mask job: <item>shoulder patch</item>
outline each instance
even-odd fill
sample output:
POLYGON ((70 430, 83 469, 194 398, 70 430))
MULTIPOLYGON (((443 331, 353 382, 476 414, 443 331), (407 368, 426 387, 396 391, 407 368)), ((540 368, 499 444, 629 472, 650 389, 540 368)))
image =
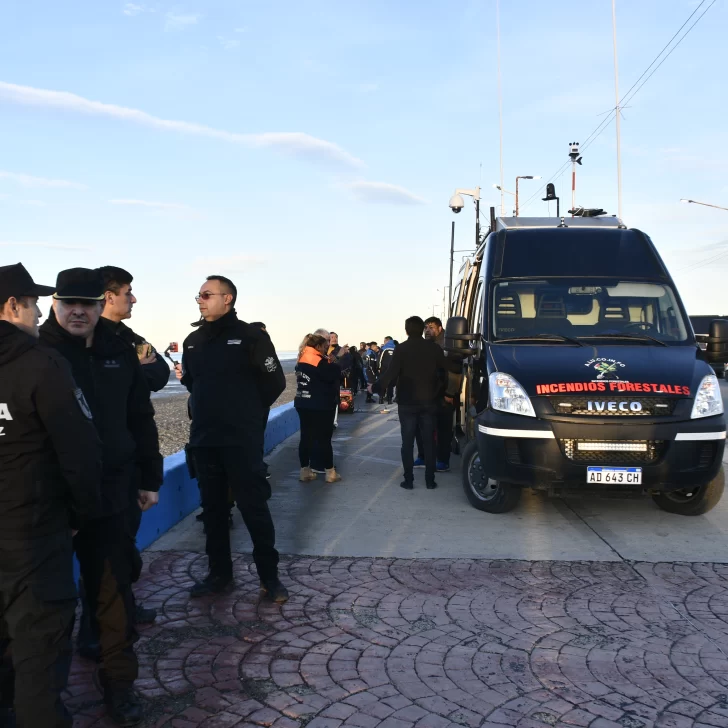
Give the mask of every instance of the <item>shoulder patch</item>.
POLYGON ((93 419, 91 411, 89 407, 82 391, 79 387, 74 390, 74 395, 77 402, 82 412, 87 419, 91 420, 93 419))
POLYGON ((275 357, 271 356, 265 359, 264 365, 266 369, 270 374, 277 370, 278 366, 275 357))
POLYGON ((228 345, 239 345, 242 343, 242 339, 229 339, 227 342, 228 345))

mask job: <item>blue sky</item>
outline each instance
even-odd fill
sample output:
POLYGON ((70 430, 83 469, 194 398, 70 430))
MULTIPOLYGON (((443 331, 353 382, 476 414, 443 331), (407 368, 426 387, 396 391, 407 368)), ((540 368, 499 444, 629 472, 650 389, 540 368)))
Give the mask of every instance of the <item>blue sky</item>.
MULTIPOLYGON (((205 275, 222 272, 237 281, 241 318, 265 321, 278 348, 291 349, 311 329, 328 326, 349 343, 391 335, 401 339, 406 315, 440 313, 448 272, 450 213, 446 203, 456 187, 483 186, 483 211, 500 200, 492 185, 499 176, 495 2, 250 2, 246 0, 118 2, 110 0, 0 0, 0 263, 24 262, 38 281, 51 282, 63 267, 117 264, 132 270, 139 303, 130 324, 159 347, 185 337, 197 313, 193 297, 205 275)), ((728 212, 678 203, 681 196, 728 206, 727 49, 728 3, 719 0, 623 112, 624 219, 654 237, 692 313, 728 313, 723 290, 728 261, 728 212)), ((584 140, 614 104, 611 0, 501 1, 505 185, 513 190, 515 175, 552 175, 567 158, 568 141, 584 140)), ((627 90, 698 4, 700 0, 617 0, 621 90, 627 90)), ((617 212, 614 124, 587 149, 579 173, 577 203, 617 212)), ((456 219, 457 248, 471 247, 475 214, 469 205, 456 219)), ((555 181, 564 201, 571 200, 567 173, 555 181)), ((521 214, 547 214, 539 195, 521 214)), ((522 182, 523 201, 538 189, 536 182, 522 182)))

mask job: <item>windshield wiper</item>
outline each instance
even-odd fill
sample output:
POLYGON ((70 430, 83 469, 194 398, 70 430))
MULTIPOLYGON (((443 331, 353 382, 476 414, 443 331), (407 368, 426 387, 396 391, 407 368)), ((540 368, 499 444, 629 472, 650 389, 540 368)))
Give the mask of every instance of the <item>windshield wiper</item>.
POLYGON ((612 333, 614 334, 597 334, 590 336, 580 337, 589 339, 598 338, 614 338, 650 342, 656 343, 661 346, 669 346, 666 342, 646 334, 612 333))
POLYGON ((566 342, 582 347, 586 345, 578 339, 557 333, 541 333, 539 334, 527 335, 514 337, 495 339, 493 343, 525 342, 523 341, 541 341, 566 342))

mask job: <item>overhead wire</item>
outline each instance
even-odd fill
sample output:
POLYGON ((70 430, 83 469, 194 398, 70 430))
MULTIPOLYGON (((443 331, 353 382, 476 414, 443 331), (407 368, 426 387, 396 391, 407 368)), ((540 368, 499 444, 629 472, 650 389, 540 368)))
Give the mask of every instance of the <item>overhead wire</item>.
MULTIPOLYGON (((640 85, 640 82, 660 58, 665 51, 705 3, 708 0, 701 0, 700 3, 656 56, 650 64, 623 96, 618 105, 621 108, 636 95, 680 44, 716 2, 716 0, 712 0, 710 4, 688 29, 640 85)), ((608 113, 608 115, 597 126, 581 145, 581 151, 586 150, 607 127, 616 116, 617 106, 608 113)), ((523 210, 529 206, 540 193, 545 189, 546 185, 564 172, 572 162, 567 160, 558 169, 522 206, 523 210)))

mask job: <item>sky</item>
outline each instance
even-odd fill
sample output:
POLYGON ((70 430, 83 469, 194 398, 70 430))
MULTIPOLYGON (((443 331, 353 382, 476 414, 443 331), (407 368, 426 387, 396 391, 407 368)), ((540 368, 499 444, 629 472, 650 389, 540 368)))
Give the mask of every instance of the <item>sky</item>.
MULTIPOLYGON (((58 270, 78 266, 118 265, 132 272, 138 302, 129 325, 159 348, 183 339, 198 316, 194 296, 207 274, 232 277, 239 290, 237 310, 242 320, 263 320, 279 350, 293 350, 305 334, 319 327, 338 331, 342 343, 403 337, 406 316, 440 314, 448 277, 451 221, 456 221, 456 250, 473 249, 475 217, 471 199, 456 218, 447 206, 454 189, 481 186, 483 220, 490 205, 499 205, 499 121, 495 0, 367 2, 208 0, 118 2, 114 0, 0 0, 0 265, 22 261, 37 281, 53 285, 58 270)), ((679 202, 684 197, 728 207, 728 43, 728 1, 718 0, 622 112, 623 219, 651 236, 673 276, 689 312, 728 314, 725 285, 728 268, 728 212, 679 202)), ((611 0, 500 0, 504 187, 513 191, 516 175, 542 175, 542 181, 521 181, 521 215, 548 215, 539 186, 567 161, 570 141, 584 141, 615 105, 611 0)), ((698 5, 700 0, 616 0, 620 90, 629 89, 698 5)), ((617 212, 615 127, 612 121, 584 152, 577 180, 577 204, 617 212)), ((554 179, 565 210, 571 201, 569 173, 554 179)))

